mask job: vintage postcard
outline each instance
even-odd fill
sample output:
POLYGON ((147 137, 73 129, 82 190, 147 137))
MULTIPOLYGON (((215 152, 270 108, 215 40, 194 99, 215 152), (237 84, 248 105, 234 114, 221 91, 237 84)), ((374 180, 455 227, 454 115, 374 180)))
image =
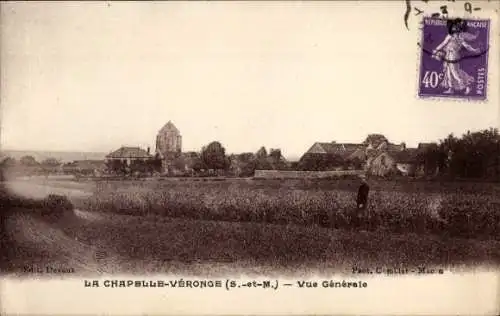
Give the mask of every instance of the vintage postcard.
POLYGON ((500 311, 500 26, 498 1, 361 1, 81 2, 1 2, 1 103, 0 170, 1 246, 0 309, 2 314, 75 315, 312 315, 497 315, 500 311))

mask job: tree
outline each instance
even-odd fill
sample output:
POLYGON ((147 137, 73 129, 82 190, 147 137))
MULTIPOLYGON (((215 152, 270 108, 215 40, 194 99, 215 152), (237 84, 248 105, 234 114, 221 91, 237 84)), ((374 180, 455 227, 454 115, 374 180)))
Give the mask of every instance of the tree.
POLYGON ((229 166, 229 162, 225 154, 225 149, 220 142, 215 141, 202 148, 201 155, 201 160, 205 166, 209 169, 220 170, 226 170, 229 166))
POLYGON ((380 134, 369 134, 363 143, 363 144, 367 145, 371 144, 375 148, 379 146, 381 144, 385 142, 387 143, 389 142, 387 138, 384 135, 380 134))
POLYGON ((108 160, 105 162, 106 170, 108 173, 118 175, 125 175, 127 172, 127 166, 125 161, 114 159, 110 159, 112 160, 108 160))
POLYGON ((417 153, 417 163, 424 169, 424 174, 429 175, 434 175, 440 168, 441 151, 437 144, 432 144, 424 149, 417 153))
POLYGON ((278 163, 282 158, 281 150, 279 149, 271 149, 269 155, 273 162, 278 163))
POLYGON ((35 158, 32 156, 28 155, 20 158, 20 161, 21 165, 26 166, 35 166, 39 165, 35 158))
POLYGON ((300 170, 299 162, 298 161, 294 161, 290 163, 290 169, 296 171, 300 170))
POLYGON ((255 160, 254 167, 254 169, 259 170, 273 170, 273 167, 270 161, 269 161, 266 156, 265 158, 262 158, 255 160))
POLYGON ((254 160, 255 159, 255 155, 254 154, 250 152, 245 152, 247 153, 242 153, 238 155, 237 156, 236 158, 240 161, 244 163, 248 163, 254 160))
POLYGON ((257 160, 263 159, 268 157, 267 151, 265 147, 263 146, 257 151, 256 155, 255 155, 257 160))
POLYGON ((441 140, 436 154, 436 158, 440 174, 452 177, 475 178, 484 178, 499 179, 500 175, 500 137, 498 129, 491 128, 473 133, 469 131, 460 138, 456 137, 451 134, 446 138, 441 140))
POLYGON ((12 167, 16 166, 18 162, 17 162, 15 158, 9 157, 7 157, 1 161, 0 165, 2 165, 4 167, 12 167))
POLYGON ((160 157, 159 153, 155 153, 154 157, 149 158, 146 162, 148 172, 153 173, 155 172, 160 173, 162 172, 162 166, 163 166, 161 157, 160 157))
POLYGON ((192 168, 195 172, 199 172, 202 170, 208 169, 208 168, 205 164, 201 158, 202 157, 195 157, 194 159, 193 157, 192 168))
POLYGON ((8 169, 12 168, 16 166, 17 162, 14 158, 10 157, 6 157, 2 160, 1 158, 0 161, 0 181, 4 181, 5 180, 5 176, 8 170, 8 169))
POLYGON ((145 174, 148 170, 148 166, 146 161, 141 159, 135 159, 133 160, 132 160, 129 167, 132 174, 137 173, 141 174, 145 174))
POLYGON ((60 165, 61 163, 60 161, 55 158, 50 157, 50 158, 45 159, 39 164, 45 167, 56 167, 60 165))

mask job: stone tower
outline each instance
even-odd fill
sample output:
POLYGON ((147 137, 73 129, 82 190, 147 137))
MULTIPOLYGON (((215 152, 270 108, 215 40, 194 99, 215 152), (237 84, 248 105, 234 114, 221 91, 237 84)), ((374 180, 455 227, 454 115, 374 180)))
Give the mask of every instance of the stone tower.
POLYGON ((171 121, 168 121, 159 131, 156 138, 156 153, 160 154, 161 157, 166 158, 173 155, 179 155, 182 151, 182 137, 179 131, 171 121))

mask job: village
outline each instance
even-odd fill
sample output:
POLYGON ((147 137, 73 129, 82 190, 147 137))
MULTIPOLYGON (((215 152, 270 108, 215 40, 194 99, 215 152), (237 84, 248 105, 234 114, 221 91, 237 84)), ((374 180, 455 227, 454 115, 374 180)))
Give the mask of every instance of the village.
POLYGON ((287 160, 282 154, 281 149, 260 147, 257 151, 226 155, 224 145, 216 141, 209 143, 199 151, 183 151, 181 131, 169 120, 157 133, 154 152, 149 148, 123 146, 109 153, 101 160, 77 160, 69 162, 61 162, 54 158, 48 158, 39 163, 32 157, 22 157, 19 162, 11 162, 13 169, 25 174, 61 174, 82 177, 143 177, 147 176, 166 177, 192 177, 215 176, 275 178, 289 178, 309 176, 318 177, 326 177, 342 175, 365 174, 382 177, 394 176, 417 177, 436 172, 435 168, 431 170, 425 166, 422 158, 426 151, 438 145, 434 143, 419 143, 418 148, 407 148, 406 143, 394 144, 381 134, 370 134, 362 141, 358 143, 316 142, 296 161, 287 160))

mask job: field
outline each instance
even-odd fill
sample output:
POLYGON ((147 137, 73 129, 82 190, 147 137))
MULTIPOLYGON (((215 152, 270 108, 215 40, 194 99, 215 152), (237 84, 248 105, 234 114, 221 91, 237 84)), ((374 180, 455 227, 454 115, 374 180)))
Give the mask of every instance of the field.
POLYGON ((166 181, 104 182, 98 183, 93 196, 80 202, 79 206, 85 210, 116 212, 122 214, 146 216, 151 215, 178 218, 235 222, 248 222, 308 226, 320 226, 328 228, 376 231, 379 230, 397 233, 435 234, 443 236, 488 239, 500 239, 500 194, 496 194, 498 187, 491 184, 473 184, 405 183, 383 182, 373 183, 367 211, 360 214, 356 212, 355 205, 357 182, 350 180, 326 181, 280 181, 230 180, 228 181, 166 181))
POLYGON ((11 184, 12 190, 39 198, 49 193, 63 194, 69 197, 75 208, 71 215, 58 220, 41 216, 31 210, 37 205, 18 204, 5 221, 11 241, 8 270, 21 271, 26 264, 41 265, 48 262, 78 267, 79 272, 133 273, 178 272, 201 275, 243 271, 247 273, 326 273, 333 270, 347 271, 354 266, 459 266, 496 265, 500 264, 499 211, 498 187, 492 184, 371 181, 370 204, 367 213, 357 219, 353 214, 357 182, 349 180, 327 181, 280 181, 240 179, 223 180, 193 179, 169 179, 162 181, 102 181, 30 180, 11 184))

